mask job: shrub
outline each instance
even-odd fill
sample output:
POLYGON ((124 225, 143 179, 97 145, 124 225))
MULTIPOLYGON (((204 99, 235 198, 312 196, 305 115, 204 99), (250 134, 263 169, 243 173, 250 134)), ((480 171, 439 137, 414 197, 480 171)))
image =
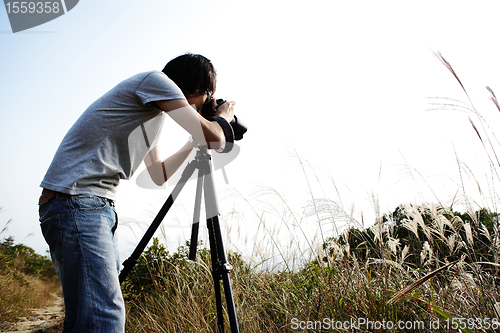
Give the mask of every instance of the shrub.
POLYGON ((47 258, 35 253, 33 249, 21 244, 14 245, 14 238, 8 237, 0 243, 0 321, 12 321, 19 317, 28 315, 31 309, 42 307, 52 300, 51 294, 56 291, 60 290, 60 285, 51 261, 47 258))

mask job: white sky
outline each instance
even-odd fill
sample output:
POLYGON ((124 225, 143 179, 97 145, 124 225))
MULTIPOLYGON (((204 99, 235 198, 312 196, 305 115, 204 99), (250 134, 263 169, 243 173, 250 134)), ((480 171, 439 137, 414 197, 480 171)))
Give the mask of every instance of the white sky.
MULTIPOLYGON (((39 184, 63 136, 88 105, 120 81, 139 72, 161 68, 172 58, 187 51, 203 54, 212 60, 218 72, 218 90, 215 96, 237 101, 236 113, 249 127, 237 159, 226 167, 230 185, 218 184, 222 211, 230 211, 235 204, 231 193, 238 191, 255 205, 255 215, 259 214, 260 205, 251 200, 263 185, 279 191, 299 212, 307 202, 309 190, 298 160, 292 156, 295 151, 315 168, 321 185, 308 173, 316 197, 324 196, 343 203, 346 210, 354 206, 355 218, 369 225, 373 223, 376 211, 370 198, 372 192, 378 198, 380 213, 387 213, 403 202, 440 201, 449 204, 460 182, 455 155, 474 170, 478 178, 489 171, 481 146, 464 113, 447 111, 427 111, 431 106, 427 97, 451 97, 466 101, 466 97, 450 73, 434 56, 432 51, 440 52, 451 62, 467 89, 476 107, 487 117, 493 129, 498 127, 498 117, 485 88, 486 84, 500 93, 498 1, 421 1, 412 3, 400 1, 162 1, 99 1, 85 0, 59 19, 21 33, 12 34, 5 10, 0 10, 0 150, 4 157, 0 169, 0 228, 12 220, 2 237, 9 235, 43 253, 47 248, 40 233, 36 203, 40 192, 39 184), (413 179, 407 170, 415 170, 413 179)), ((133 180, 120 185, 119 214, 124 221, 136 220, 148 224, 170 191, 140 190, 133 180)), ((177 207, 176 222, 166 222, 170 249, 189 236, 192 196, 185 194, 177 207)), ((254 242, 258 223, 249 216, 242 219, 230 243, 239 248, 238 242, 254 242)), ((189 137, 170 124, 162 139, 165 158, 189 137)), ((137 242, 123 226, 122 252, 126 255, 137 242)))

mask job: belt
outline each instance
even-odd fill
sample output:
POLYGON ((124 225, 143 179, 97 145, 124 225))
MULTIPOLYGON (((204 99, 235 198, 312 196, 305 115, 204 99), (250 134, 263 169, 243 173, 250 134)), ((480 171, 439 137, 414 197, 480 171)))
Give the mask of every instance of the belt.
POLYGON ((46 203, 49 201, 58 194, 62 194, 63 193, 53 191, 48 189, 46 189, 44 188, 41 195, 39 199, 38 205, 41 205, 46 203))
MULTIPOLYGON (((42 193, 39 199, 38 205, 42 205, 46 203, 52 199, 53 198, 57 199, 74 197, 74 196, 60 192, 55 191, 44 188, 43 187, 42 193)), ((114 206, 114 201, 110 199, 106 198, 102 198, 107 201, 108 201, 111 206, 114 206)))

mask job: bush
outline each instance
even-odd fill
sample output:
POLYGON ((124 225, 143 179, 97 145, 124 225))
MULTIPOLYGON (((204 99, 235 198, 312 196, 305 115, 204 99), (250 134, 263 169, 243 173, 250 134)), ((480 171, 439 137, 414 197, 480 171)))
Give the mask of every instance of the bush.
MULTIPOLYGON (((462 259, 467 263, 486 262, 498 263, 498 246, 499 214, 484 209, 468 214, 456 212, 446 208, 429 205, 416 207, 412 205, 399 205, 394 212, 383 216, 381 223, 364 230, 352 228, 336 238, 332 238, 322 246, 329 251, 331 256, 339 248, 348 249, 349 254, 354 256, 361 261, 365 261, 370 258, 394 260, 400 264, 404 263, 414 268, 422 268, 431 264, 439 266, 444 263, 462 259)), ((490 270, 498 276, 498 272, 495 268, 490 270)))
POLYGON ((51 261, 47 258, 35 253, 33 249, 21 244, 14 245, 14 238, 8 237, 0 243, 0 321, 12 321, 19 317, 29 315, 30 309, 42 307, 52 300, 51 294, 56 291, 60 290, 60 285, 51 261))

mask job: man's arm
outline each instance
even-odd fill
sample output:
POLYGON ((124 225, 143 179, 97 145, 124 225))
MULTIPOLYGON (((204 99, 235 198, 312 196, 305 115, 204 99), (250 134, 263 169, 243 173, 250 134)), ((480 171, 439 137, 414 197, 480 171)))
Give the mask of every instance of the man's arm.
MULTIPOLYGON (((224 132, 218 123, 209 121, 204 118, 192 107, 183 99, 159 101, 155 103, 170 116, 175 121, 182 127, 191 134, 194 139, 203 145, 211 149, 219 149, 225 142, 224 132)), ((154 147, 145 157, 145 162, 149 173, 154 183, 161 187, 175 172, 182 164, 189 155, 193 147, 192 142, 188 142, 177 152, 164 161, 161 160, 158 147, 154 147)), ((234 118, 233 109, 234 101, 221 106, 215 115, 223 117, 229 122, 234 118)))
POLYGON ((159 186, 163 185, 177 170, 179 168, 189 155, 193 147, 192 142, 187 142, 180 150, 165 160, 163 161, 161 160, 158 147, 154 147, 146 156, 144 160, 148 171, 154 183, 159 186))
MULTIPOLYGON (((212 122, 207 120, 198 113, 194 108, 190 106, 186 100, 182 99, 175 99, 177 100, 159 101, 156 102, 159 107, 163 110, 175 121, 188 132, 191 134, 196 141, 210 149, 220 149, 225 142, 224 132, 218 123, 214 121, 212 122)), ((219 108, 217 115, 223 117, 229 122, 234 118, 232 107, 234 102, 226 103, 219 108)))

